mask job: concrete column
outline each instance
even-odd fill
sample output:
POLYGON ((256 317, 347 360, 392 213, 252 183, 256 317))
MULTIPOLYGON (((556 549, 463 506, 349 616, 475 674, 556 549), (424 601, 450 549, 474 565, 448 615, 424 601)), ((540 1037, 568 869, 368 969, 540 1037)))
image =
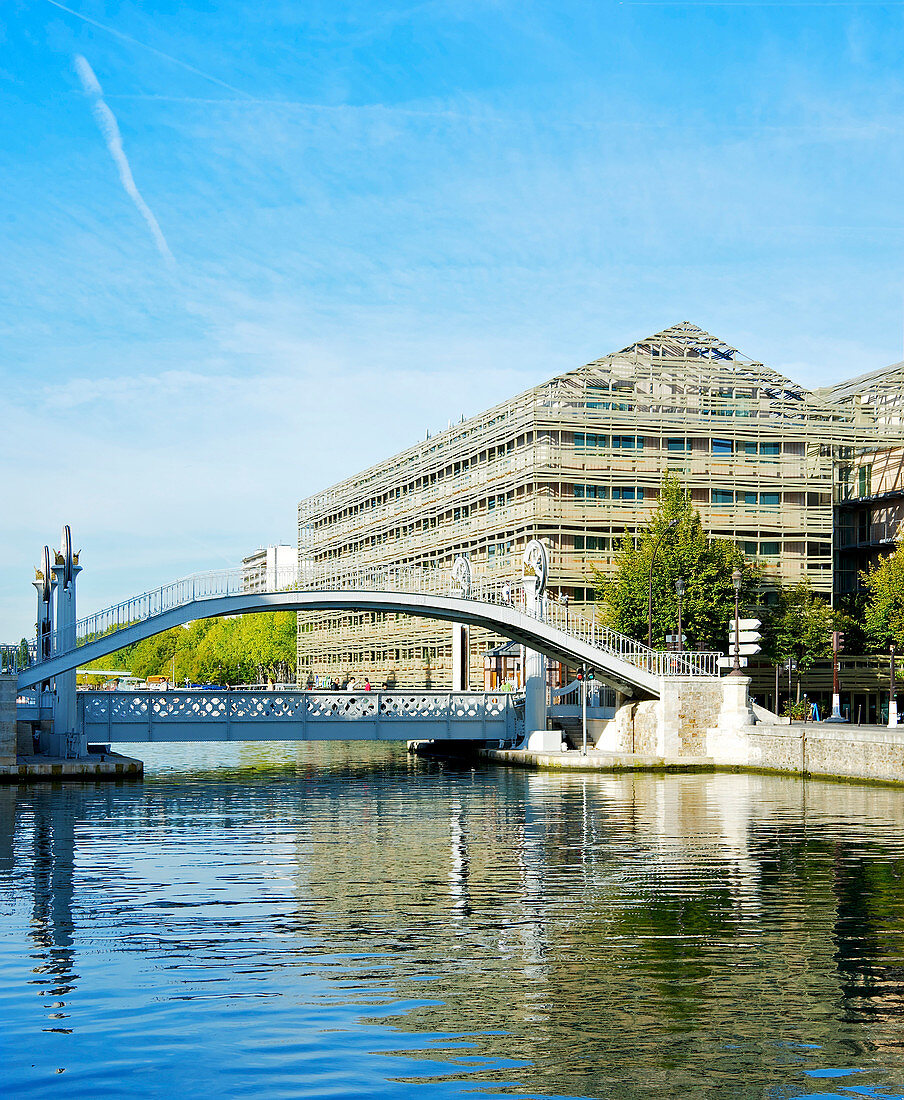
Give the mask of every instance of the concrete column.
POLYGON ((708 730, 707 743, 707 753, 717 764, 746 765, 752 762, 749 738, 750 731, 756 720, 749 700, 750 679, 744 676, 738 677, 728 675, 721 679, 722 703, 717 726, 708 730))
MULTIPOLYGON (((55 676, 55 689, 56 697, 54 717, 54 731, 50 746, 50 755, 66 756, 67 751, 67 740, 77 733, 77 702, 76 671, 74 670, 55 676)), ((76 639, 76 577, 81 570, 77 563, 70 563, 68 584, 65 583, 66 565, 60 554, 52 570, 57 578, 55 623, 60 649, 67 650, 75 646, 76 639)), ((87 747, 83 735, 78 741, 76 756, 81 757, 87 755, 87 747)))
MULTIPOLYGON (((557 731, 547 731, 547 708, 546 659, 544 655, 526 647, 523 649, 525 697, 525 730, 528 747, 535 751, 558 751, 561 745, 561 734, 557 731)), ((526 592, 528 600, 533 602, 534 613, 539 610, 539 599, 534 593, 526 592)))
POLYGON ((455 691, 469 691, 469 663, 470 649, 469 626, 455 623, 452 627, 452 666, 451 689, 455 691))
MULTIPOLYGON (((525 729, 532 744, 536 744, 539 738, 534 738, 535 733, 546 734, 547 707, 546 698, 546 659, 541 653, 525 648, 525 729)), ((561 739, 557 733, 555 748, 558 749, 561 739)))
POLYGON ((15 764, 17 757, 17 678, 15 674, 1 674, 0 679, 0 764, 15 764))

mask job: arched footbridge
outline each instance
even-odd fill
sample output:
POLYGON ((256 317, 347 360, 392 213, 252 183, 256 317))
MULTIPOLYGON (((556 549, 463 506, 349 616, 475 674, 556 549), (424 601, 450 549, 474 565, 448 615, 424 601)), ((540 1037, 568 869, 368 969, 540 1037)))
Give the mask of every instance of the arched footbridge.
POLYGON ((282 575, 269 571, 265 591, 245 591, 247 580, 239 570, 198 574, 129 599, 77 621, 73 627, 46 635, 35 646, 41 659, 18 672, 20 692, 151 636, 201 618, 269 611, 345 611, 402 614, 485 628, 554 659, 594 669, 599 678, 627 696, 659 698, 663 677, 716 676, 718 653, 662 653, 578 615, 569 608, 549 599, 529 600, 513 581, 456 575, 439 569, 403 567, 313 574, 298 584, 295 573, 282 575))

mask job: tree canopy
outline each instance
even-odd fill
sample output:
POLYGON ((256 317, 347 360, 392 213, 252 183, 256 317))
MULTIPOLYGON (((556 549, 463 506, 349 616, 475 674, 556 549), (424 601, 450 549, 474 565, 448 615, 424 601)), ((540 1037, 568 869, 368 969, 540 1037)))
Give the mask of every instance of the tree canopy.
POLYGON ((800 670, 810 669, 816 662, 832 655, 832 631, 842 627, 836 621, 838 617, 825 599, 813 590, 807 580, 779 589, 776 602, 764 617, 763 636, 763 653, 776 663, 782 663, 789 658, 793 658, 800 670))
POLYGON ((868 594, 864 615, 864 624, 869 641, 878 649, 885 650, 892 642, 897 647, 904 647, 904 546, 899 546, 893 553, 861 575, 862 582, 868 594))
POLYGON ((289 680, 294 678, 296 663, 296 613, 289 611, 256 613, 235 617, 198 620, 185 627, 176 627, 127 647, 92 663, 94 667, 109 669, 120 668, 135 676, 165 675, 176 682, 255 683, 268 679, 289 680))
POLYGON ((747 559, 735 542, 707 537, 700 516, 678 479, 665 473, 661 483, 658 506, 648 526, 635 537, 626 532, 616 559, 616 571, 611 580, 594 568, 600 612, 606 624, 639 640, 646 641, 651 560, 657 546, 652 581, 652 638, 654 646, 664 646, 665 636, 677 632, 677 607, 676 578, 683 577, 686 588, 682 603, 683 629, 690 647, 726 651, 734 612, 733 570, 741 569, 740 603, 742 610, 756 601, 759 579, 756 566, 747 559))

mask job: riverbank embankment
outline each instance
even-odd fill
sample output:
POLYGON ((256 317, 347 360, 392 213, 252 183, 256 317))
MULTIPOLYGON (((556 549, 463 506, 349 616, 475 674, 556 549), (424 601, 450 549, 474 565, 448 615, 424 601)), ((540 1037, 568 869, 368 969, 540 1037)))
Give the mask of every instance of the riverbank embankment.
POLYGON ((612 772, 638 771, 691 772, 724 770, 763 772, 831 779, 904 784, 904 727, 856 726, 844 723, 814 723, 776 724, 757 723, 744 728, 739 734, 745 750, 742 759, 720 759, 718 755, 664 756, 641 753, 602 751, 592 747, 585 753, 572 749, 555 752, 538 752, 525 749, 479 748, 476 753, 480 758, 499 764, 543 769, 612 772))
POLYGON ((103 753, 94 753, 79 759, 52 758, 44 756, 20 756, 15 763, 0 764, 0 783, 22 783, 64 780, 138 780, 143 778, 144 768, 142 761, 108 751, 103 753))

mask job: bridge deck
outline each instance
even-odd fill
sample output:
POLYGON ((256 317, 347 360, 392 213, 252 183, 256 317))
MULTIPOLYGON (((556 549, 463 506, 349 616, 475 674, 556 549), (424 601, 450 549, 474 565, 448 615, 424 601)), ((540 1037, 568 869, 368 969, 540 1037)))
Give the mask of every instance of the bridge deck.
POLYGON ((366 692, 247 691, 139 691, 133 692, 79 692, 79 715, 89 743, 305 740, 512 740, 519 731, 517 700, 508 693, 380 691, 366 692))

